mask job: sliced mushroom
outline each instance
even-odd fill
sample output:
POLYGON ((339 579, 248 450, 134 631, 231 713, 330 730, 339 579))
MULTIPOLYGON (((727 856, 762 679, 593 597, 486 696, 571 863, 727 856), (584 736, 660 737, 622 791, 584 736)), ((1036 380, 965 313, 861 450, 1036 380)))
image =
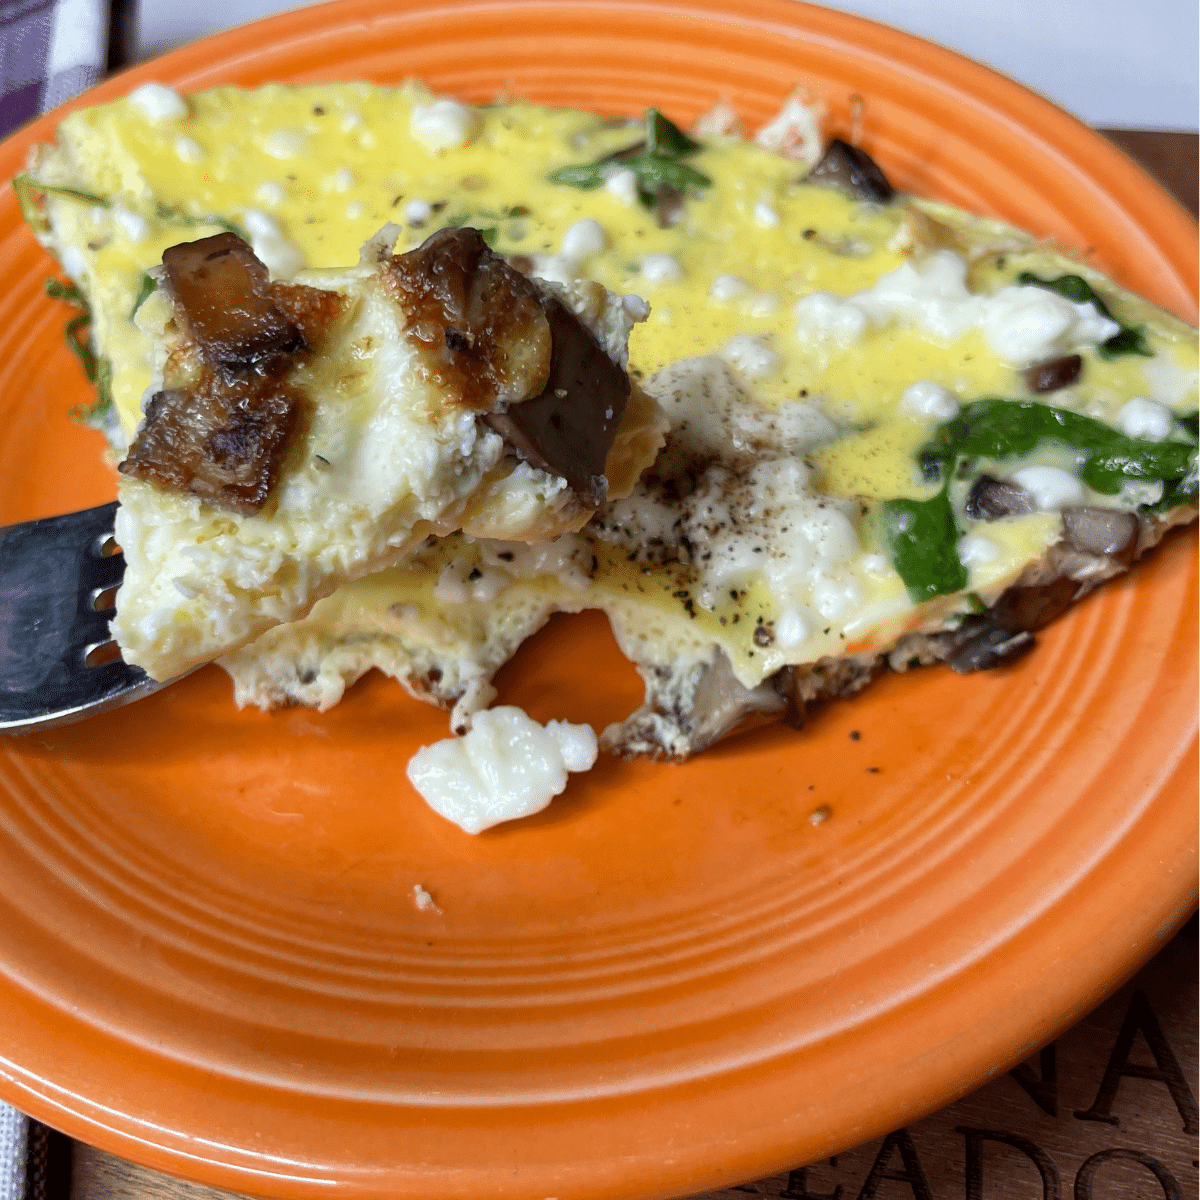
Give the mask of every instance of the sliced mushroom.
POLYGON ((1046 583, 1007 589, 985 615, 977 619, 1012 632, 1038 630, 1064 613, 1078 597, 1081 585, 1075 580, 1065 576, 1046 583))
POLYGON ((304 347, 303 335, 273 298, 268 270, 242 239, 229 232, 168 248, 162 258, 167 287, 190 334, 207 362, 228 367, 250 366, 271 356, 293 352, 304 347))
POLYGON ((655 193, 654 209, 657 224, 659 228, 668 228, 676 224, 681 218, 684 212, 684 202, 683 197, 679 190, 667 183, 658 183, 655 193))
POLYGON ((551 332, 535 285, 488 248, 478 230, 469 227, 439 230, 414 250, 388 260, 380 271, 385 286, 404 316, 407 332, 422 349, 430 377, 456 401, 485 413, 539 394, 545 386, 551 355, 551 332))
POLYGON ((1036 393, 1047 393, 1059 390, 1072 384, 1078 379, 1082 371, 1083 361, 1079 354, 1071 354, 1037 364, 1025 369, 1022 373, 1029 389, 1036 393))
POLYGON ((1132 561, 1136 552, 1140 523, 1135 513, 1096 506, 1078 505, 1064 508, 1062 514, 1064 539, 1075 549, 1085 553, 1112 557, 1127 565, 1132 561))
POLYGON ((169 248, 163 255, 164 272, 178 322, 205 362, 200 372, 182 388, 173 379, 147 403, 145 418, 119 471, 247 516, 260 511, 270 497, 294 438, 306 419, 308 400, 288 379, 292 365, 320 341, 349 304, 344 295, 296 284, 271 284, 267 269, 247 244, 231 232, 169 248))
POLYGON ((718 649, 713 660, 704 670, 693 693, 691 719, 691 751, 695 752, 734 732, 776 719, 788 707, 788 702, 770 679, 749 690, 738 681, 726 656, 718 649))
POLYGON ((584 500, 598 506, 606 494, 605 464, 630 396, 629 377, 608 356, 593 334, 557 299, 546 296, 540 301, 551 333, 551 355, 545 387, 539 395, 484 417, 527 463, 561 477, 584 500))
POLYGON ((973 519, 991 521, 1034 512, 1037 506, 1028 492, 1012 481, 998 479, 989 475, 981 475, 972 486, 965 503, 965 513, 973 519))
POLYGON ((944 661, 957 673, 964 674, 994 668, 1011 663, 1032 649, 1035 643, 1034 635, 1027 631, 1016 632, 988 624, 956 644, 944 661))
POLYGON ((805 181, 835 187, 855 199, 884 203, 890 202, 896 192, 878 164, 862 149, 836 137, 830 143, 824 155, 810 170, 805 181))
POLYGON ((222 372, 210 372, 193 389, 167 389, 154 395, 147 405, 144 422, 119 471, 168 489, 196 496, 202 500, 247 516, 262 510, 278 478, 291 441, 302 423, 305 399, 299 392, 251 372, 248 378, 231 378, 222 372))

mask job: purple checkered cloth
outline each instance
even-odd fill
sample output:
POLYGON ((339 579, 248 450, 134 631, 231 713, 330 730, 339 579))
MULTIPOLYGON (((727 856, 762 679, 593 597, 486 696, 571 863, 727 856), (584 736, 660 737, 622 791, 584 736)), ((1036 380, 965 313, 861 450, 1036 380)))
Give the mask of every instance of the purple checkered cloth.
POLYGON ((110 12, 107 0, 0 0, 0 137, 8 134, 42 112, 48 111, 101 78, 106 62, 110 12))
MULTIPOLYGON (((0 136, 4 136, 96 82, 104 72, 107 59, 110 13, 109 0, 0 0, 0 136)), ((0 1103, 0 1200, 54 1200, 55 1193, 66 1196, 70 1178, 62 1179, 63 1152, 47 1154, 49 1143, 67 1140, 27 1118, 10 1106, 0 1103)))

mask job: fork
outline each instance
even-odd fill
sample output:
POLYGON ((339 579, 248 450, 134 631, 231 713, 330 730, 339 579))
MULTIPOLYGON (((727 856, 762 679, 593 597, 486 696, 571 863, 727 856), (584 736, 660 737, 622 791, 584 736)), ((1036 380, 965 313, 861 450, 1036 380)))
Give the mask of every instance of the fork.
POLYGON ((91 509, 0 527, 0 734, 54 728, 128 703, 167 686, 151 679, 141 668, 124 663, 107 627, 126 562, 114 538, 115 501, 91 509))

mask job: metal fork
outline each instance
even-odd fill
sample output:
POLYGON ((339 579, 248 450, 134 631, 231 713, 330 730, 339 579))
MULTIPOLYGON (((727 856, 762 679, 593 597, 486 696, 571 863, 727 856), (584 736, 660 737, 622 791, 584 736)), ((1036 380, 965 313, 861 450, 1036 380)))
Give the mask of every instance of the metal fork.
POLYGON ((0 527, 0 733, 17 733, 67 724, 136 700, 165 686, 122 660, 107 627, 126 564, 113 536, 116 501, 92 509, 0 527))

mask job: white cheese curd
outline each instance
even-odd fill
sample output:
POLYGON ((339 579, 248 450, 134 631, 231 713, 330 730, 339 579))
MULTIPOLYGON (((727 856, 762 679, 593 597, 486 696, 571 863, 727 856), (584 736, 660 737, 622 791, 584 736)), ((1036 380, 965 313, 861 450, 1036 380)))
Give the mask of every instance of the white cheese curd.
POLYGON ((750 379, 758 379, 771 373, 779 367, 781 357, 768 347, 762 338, 745 335, 737 335, 721 350, 720 355, 744 377, 750 379))
POLYGON ((601 252, 608 246, 608 240, 602 225, 594 218, 583 218, 570 226, 563 235, 561 249, 563 255, 576 259, 582 259, 601 252))
POLYGON ((938 421, 948 421, 958 414, 960 406, 954 395, 946 389, 931 381, 923 380, 914 383, 905 389, 900 399, 900 409, 911 416, 922 418, 932 418, 938 421))
POLYGON ((1075 475, 1059 467, 1035 465, 1019 469, 1012 476, 1013 481, 1029 493, 1040 510, 1051 511, 1068 504, 1078 503, 1083 497, 1082 483, 1075 475))
POLYGON ((766 292, 756 295, 748 306, 748 312, 752 317, 765 318, 774 314, 779 308, 781 301, 777 292, 766 292))
POLYGON ((130 211, 119 206, 114 206, 112 213, 113 219, 122 230, 132 244, 140 244, 149 238, 151 231, 150 223, 139 214, 130 211))
POLYGON ((779 615, 774 624, 775 643, 782 648, 790 648, 800 644, 809 636, 810 627, 799 610, 792 608, 786 610, 779 615))
POLYGON ((267 267, 273 279, 290 280, 305 264, 304 254, 300 247, 286 237, 273 217, 260 210, 245 210, 243 217, 246 229, 250 235, 252 248, 255 254, 267 267))
POLYGON ((774 228, 780 224, 780 217, 777 211, 769 204, 761 201, 755 204, 753 211, 753 218, 756 224, 763 228, 774 228))
POLYGON ((980 534, 968 534, 961 539, 958 545, 958 552, 960 560, 967 566, 982 565, 993 562, 999 557, 1001 550, 996 542, 980 534))
POLYGON ((432 809, 470 834, 477 834, 499 823, 532 815, 546 808, 552 798, 564 791, 570 773, 590 770, 599 752, 596 736, 590 726, 552 720, 544 727, 515 706, 502 706, 477 713, 466 736, 442 740, 417 751, 407 765, 407 777, 432 809))
POLYGON ((333 190, 344 193, 354 186, 355 180, 352 172, 345 168, 341 168, 331 177, 330 182, 333 190))
POLYGON ((1084 345, 1095 345, 1119 332, 1120 325, 1101 316, 1091 302, 1075 303, 1046 289, 1034 286, 1008 286, 986 299, 982 324, 983 332, 992 348, 1001 358, 1014 365, 1033 363, 1084 345))
POLYGON ((722 96, 713 107, 698 117, 693 126, 693 132, 700 138, 725 136, 729 137, 742 135, 742 128, 737 112, 728 96, 722 96))
POLYGON ((61 252, 61 260, 64 268, 73 281, 82 284, 88 275, 88 263, 82 252, 78 247, 71 245, 66 245, 61 252))
POLYGON ((413 199, 406 203, 403 212, 405 222, 418 225, 423 224, 429 220, 433 213, 432 205, 428 201, 421 199, 413 199))
POLYGON ((726 302, 746 294, 750 291, 750 286, 746 281, 737 276, 727 274, 718 276, 714 280, 710 289, 710 296, 719 302, 726 302))
POLYGON ((1129 437, 1153 441, 1162 441, 1168 437, 1173 427, 1173 418, 1170 410, 1158 402, 1142 397, 1136 397, 1125 403, 1118 411, 1115 419, 1118 426, 1129 437))
POLYGON ((645 321, 650 315, 651 307, 645 299, 635 294, 626 294, 622 299, 622 305, 630 319, 635 322, 645 321))
POLYGON ((635 172, 628 168, 616 168, 607 174, 604 183, 605 190, 620 201, 625 207, 633 207, 639 201, 638 178, 635 172))
POLYGON ((1177 410, 1184 408, 1196 409, 1200 381, 1195 370, 1184 367, 1165 349, 1159 349, 1152 358, 1142 360, 1140 365, 1150 390, 1162 403, 1177 410))
POLYGON ((832 343, 845 349, 859 340, 867 330, 869 322, 868 316, 860 306, 825 292, 814 292, 800 299, 795 306, 794 312, 798 318, 796 333, 798 340, 804 343, 832 343))
POLYGON ((201 161, 204 157, 204 151, 198 142, 188 136, 181 136, 174 142, 174 148, 176 155, 183 163, 195 163, 201 161))
POLYGON ((510 582, 510 577, 503 572, 474 565, 466 558, 456 558, 447 563, 440 572, 433 592, 435 599, 444 604, 459 605, 471 602, 486 603, 494 599, 501 589, 510 582))
POLYGON ((306 134, 299 130, 286 128, 271 131, 262 139, 262 147, 265 153, 278 160, 287 160, 304 154, 307 149, 309 140, 306 134))
POLYGON ((439 99, 427 104, 415 104, 411 110, 409 130, 412 137, 432 153, 461 147, 469 143, 478 133, 481 122, 480 116, 474 109, 449 99, 439 99))
POLYGON ((504 572, 513 578, 529 579, 541 576, 553 576, 558 582, 571 589, 582 591, 590 588, 591 582, 584 568, 590 560, 590 552, 583 540, 571 533, 547 542, 529 543, 483 539, 479 541, 481 560, 487 567, 504 572))
POLYGON ((823 153, 822 123, 826 110, 822 103, 799 89, 790 96, 774 119, 758 131, 754 139, 757 144, 790 159, 814 166, 823 153))
POLYGON ((893 320, 923 328, 934 336, 947 341, 960 337, 977 324, 982 316, 983 297, 972 295, 966 285, 967 264, 961 256, 949 250, 940 250, 921 259, 907 261, 893 271, 880 277, 872 287, 851 298, 851 302, 862 308, 876 326, 882 327, 893 320))
POLYGON ((286 199, 286 193, 284 189, 279 183, 272 181, 260 183, 255 192, 255 199, 260 203, 272 207, 276 207, 284 203, 286 199))
POLYGON ((363 123, 363 118, 359 112, 351 110, 346 112, 342 118, 339 125, 340 132, 344 133, 349 133, 360 127, 363 123))
POLYGON ((710 610, 734 586, 762 579, 777 596, 802 596, 808 594, 826 569, 848 562, 860 549, 856 532, 844 514, 809 488, 808 472, 804 464, 788 457, 758 463, 744 476, 717 466, 706 471, 685 509, 681 530, 693 545, 704 545, 706 554, 699 560, 699 603, 710 610))
POLYGON ((158 124, 187 117, 189 111, 186 101, 173 88, 157 83, 152 82, 141 85, 128 94, 128 101, 138 108, 149 121, 158 124))
POLYGON ((440 915, 443 910, 438 906, 431 893, 422 884, 414 884, 412 891, 414 904, 418 911, 435 913, 440 915))
POLYGON ((683 276, 683 270, 677 259, 666 253, 655 253, 644 256, 641 263, 641 273, 646 280, 652 282, 664 282, 680 280, 683 276))
POLYGON ((533 273, 536 278, 563 286, 569 286, 579 279, 579 264, 574 258, 563 254, 536 254, 532 256, 534 264, 533 273))
POLYGON ((357 200, 352 202, 345 208, 345 216, 347 220, 354 221, 359 219, 365 214, 365 207, 362 202, 357 200))
POLYGON ((1011 284, 990 295, 973 294, 967 286, 967 262, 952 250, 943 249, 903 264, 878 279, 871 288, 846 298, 818 292, 802 298, 795 307, 800 340, 827 340, 848 348, 866 331, 868 322, 880 329, 894 321, 920 329, 942 343, 953 342, 973 329, 979 329, 998 356, 1011 366, 1023 366, 1105 340, 1119 330, 1119 325, 1100 316, 1093 303, 1075 303, 1043 288, 1011 284))
POLYGON ((861 602, 862 596, 862 589, 852 577, 834 577, 821 574, 816 577, 812 587, 813 602, 820 615, 827 620, 835 620, 841 617, 850 609, 861 602))

